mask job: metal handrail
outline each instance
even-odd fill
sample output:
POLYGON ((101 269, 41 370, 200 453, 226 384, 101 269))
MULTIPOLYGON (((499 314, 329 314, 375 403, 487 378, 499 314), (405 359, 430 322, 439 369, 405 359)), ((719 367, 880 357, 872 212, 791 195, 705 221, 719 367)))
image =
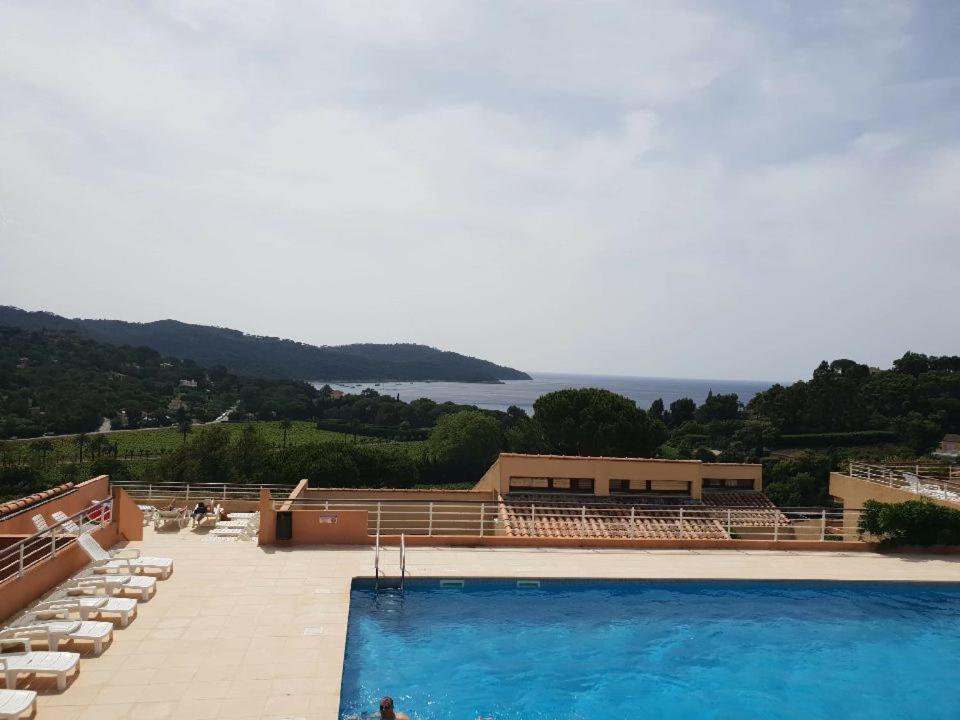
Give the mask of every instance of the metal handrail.
POLYGON ((917 465, 900 465, 892 466, 871 464, 851 461, 848 465, 848 476, 865 480, 872 483, 900 489, 930 498, 960 502, 960 483, 945 479, 916 472, 917 465))
POLYGON ((18 541, 0 551, 0 585, 14 578, 21 578, 28 568, 48 558, 53 557, 78 535, 70 528, 79 527, 81 533, 87 533, 105 526, 111 522, 113 516, 112 499, 108 498, 90 505, 79 512, 36 533, 18 541))
POLYGON ((379 589, 379 565, 380 543, 380 537, 378 532, 375 541, 375 589, 379 589))
POLYGON ((110 482, 114 486, 123 487, 133 498, 142 499, 176 497, 183 496, 186 501, 192 497, 197 498, 212 497, 223 500, 236 499, 259 499, 260 489, 268 489, 272 496, 289 494, 297 485, 280 483, 272 484, 211 483, 147 482, 110 482))
POLYGON ((401 533, 400 546, 400 589, 402 590, 404 585, 405 571, 405 535, 401 533))
POLYGON ((329 500, 302 504, 273 502, 287 509, 337 511, 365 511, 368 515, 368 533, 382 543, 382 536, 399 536, 405 545, 405 534, 433 537, 449 535, 467 536, 508 535, 583 537, 616 536, 641 538, 667 536, 680 538, 729 539, 733 536, 752 538, 820 540, 857 539, 859 509, 814 508, 732 507, 697 505, 664 506, 547 504, 503 502, 409 501, 371 501, 363 503, 329 500))

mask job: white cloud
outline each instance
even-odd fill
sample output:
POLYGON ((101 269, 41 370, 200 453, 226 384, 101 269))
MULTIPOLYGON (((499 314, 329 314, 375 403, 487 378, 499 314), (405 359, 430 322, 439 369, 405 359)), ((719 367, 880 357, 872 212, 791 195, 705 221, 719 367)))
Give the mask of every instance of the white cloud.
POLYGON ((170 316, 323 343, 414 339, 532 369, 667 375, 788 378, 805 374, 821 359, 844 355, 881 365, 907 349, 953 352, 934 319, 953 301, 949 271, 960 259, 955 189, 960 178, 960 148, 945 117, 958 109, 956 63, 933 62, 923 34, 949 8, 905 3, 749 4, 744 9, 697 3, 463 2, 360 3, 181 2, 126 6, 0 2, 0 278, 6 302, 68 314, 146 320, 170 316))

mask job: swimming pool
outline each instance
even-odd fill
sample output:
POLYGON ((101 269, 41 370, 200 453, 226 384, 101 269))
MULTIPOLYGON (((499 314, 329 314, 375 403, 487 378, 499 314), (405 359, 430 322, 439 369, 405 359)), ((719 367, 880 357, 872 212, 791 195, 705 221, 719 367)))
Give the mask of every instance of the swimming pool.
POLYGON ((467 580, 463 588, 441 587, 438 579, 408 581, 405 591, 374 591, 367 581, 355 581, 352 592, 341 697, 341 718, 374 710, 381 695, 393 695, 397 707, 416 720, 470 720, 485 716, 499 720, 636 718, 743 720, 749 718, 815 720, 840 717, 952 720, 960 719, 960 585, 847 583, 579 581, 544 581, 539 588, 518 589, 516 580, 467 580))

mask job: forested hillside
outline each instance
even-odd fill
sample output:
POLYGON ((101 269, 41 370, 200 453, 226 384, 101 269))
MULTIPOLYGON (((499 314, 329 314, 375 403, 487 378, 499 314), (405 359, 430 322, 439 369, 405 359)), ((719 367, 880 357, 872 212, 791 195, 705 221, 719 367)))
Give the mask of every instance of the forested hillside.
POLYGON ((202 365, 222 365, 237 374, 257 377, 339 381, 379 380, 493 382, 510 379, 530 379, 526 373, 479 359, 416 344, 362 344, 320 347, 279 338, 248 335, 233 329, 190 324, 172 320, 143 323, 133 323, 116 320, 69 319, 47 312, 30 312, 7 306, 0 306, 0 325, 32 329, 52 329, 71 330, 100 341, 114 344, 150 347, 163 354, 194 361, 202 365))
POLYGON ((238 403, 238 411, 256 417, 312 417, 317 391, 307 383, 237 377, 219 365, 208 369, 191 362, 163 356, 151 348, 107 345, 68 331, 30 331, 0 326, 0 437, 21 437, 52 433, 90 432, 100 427, 103 418, 111 419, 116 427, 136 428, 169 425, 179 419, 211 420, 238 403))

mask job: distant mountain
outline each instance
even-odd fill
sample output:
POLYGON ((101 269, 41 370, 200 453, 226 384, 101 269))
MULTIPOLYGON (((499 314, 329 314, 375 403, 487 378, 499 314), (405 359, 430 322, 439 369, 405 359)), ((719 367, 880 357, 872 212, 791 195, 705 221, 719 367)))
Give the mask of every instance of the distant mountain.
POLYGON ((32 312, 9 306, 0 306, 0 325, 32 330, 45 329, 73 331, 101 342, 121 345, 146 346, 166 355, 193 360, 202 365, 222 365, 236 374, 269 378, 340 381, 364 381, 371 380, 493 382, 510 379, 531 379, 526 373, 476 358, 415 344, 358 344, 339 346, 316 346, 279 338, 249 335, 237 330, 165 320, 146 323, 134 323, 116 320, 70 319, 47 312, 32 312))

